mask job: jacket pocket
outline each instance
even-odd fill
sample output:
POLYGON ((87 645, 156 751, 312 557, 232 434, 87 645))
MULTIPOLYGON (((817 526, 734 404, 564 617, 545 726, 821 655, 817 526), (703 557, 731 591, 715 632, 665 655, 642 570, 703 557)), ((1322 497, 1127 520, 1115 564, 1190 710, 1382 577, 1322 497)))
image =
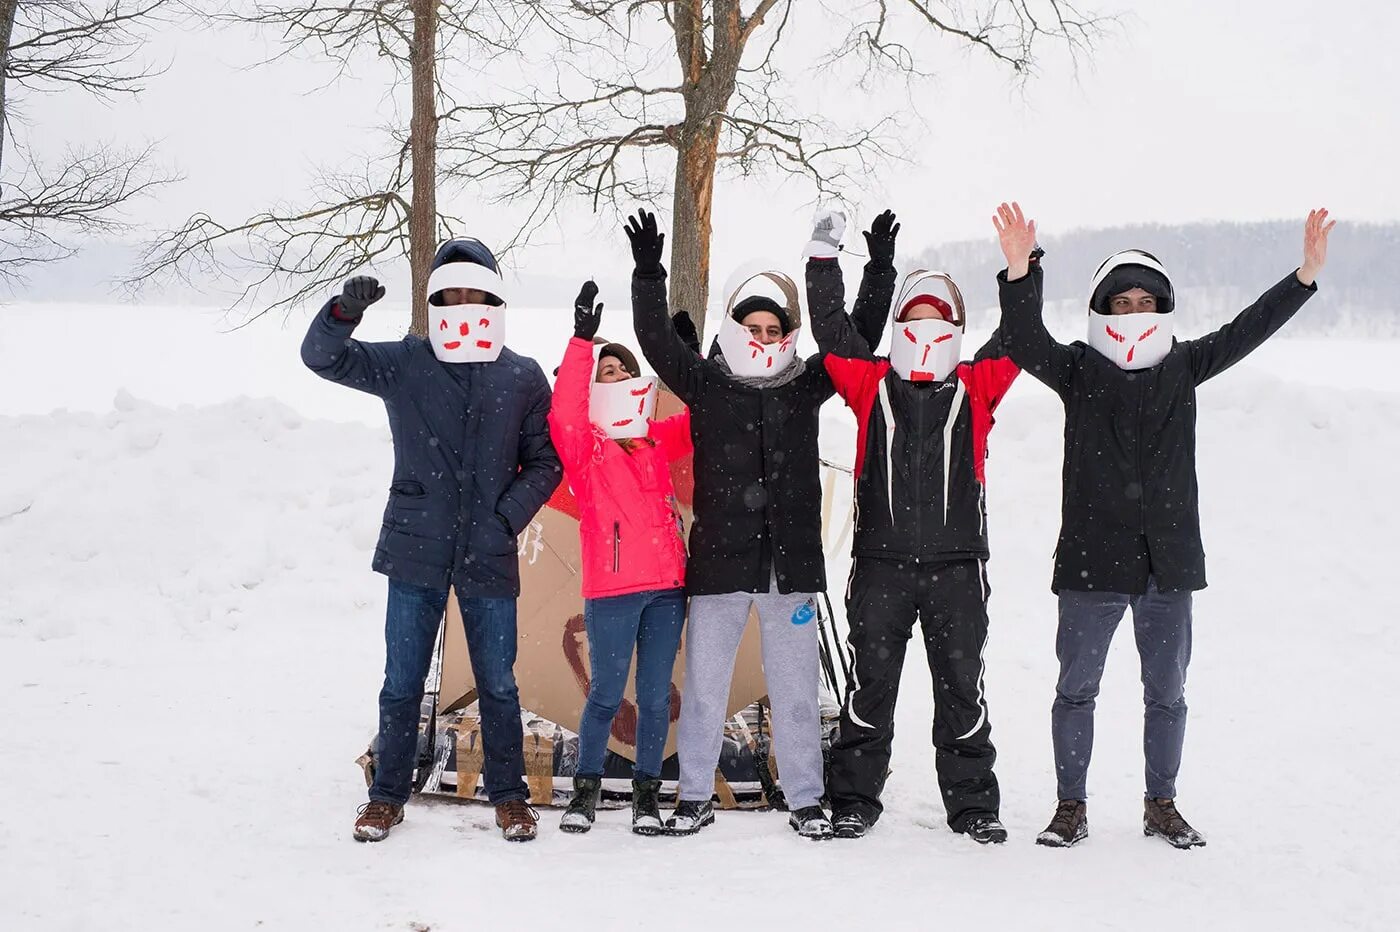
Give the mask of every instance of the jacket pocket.
POLYGON ((424 485, 416 480, 404 479, 406 480, 395 480, 391 485, 390 489, 391 495, 409 498, 423 497, 427 493, 424 485))
POLYGON ((620 522, 615 520, 613 531, 613 572, 616 573, 620 571, 620 522))

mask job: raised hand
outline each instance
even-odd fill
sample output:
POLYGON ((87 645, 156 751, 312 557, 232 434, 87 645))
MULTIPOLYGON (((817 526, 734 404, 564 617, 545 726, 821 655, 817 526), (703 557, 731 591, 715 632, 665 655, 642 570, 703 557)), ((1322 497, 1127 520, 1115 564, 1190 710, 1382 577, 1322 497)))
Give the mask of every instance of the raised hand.
POLYGON ((1311 210, 1305 225, 1304 246, 1304 260, 1297 273, 1298 280, 1306 286, 1311 286, 1325 265, 1327 254, 1328 236, 1336 224, 1335 220, 1328 222, 1328 210, 1323 208, 1311 210))
POLYGON ((834 258, 839 254, 841 241, 846 227, 846 217, 844 212, 827 208, 816 211, 812 233, 809 242, 802 252, 805 258, 834 258))
POLYGON ((579 338, 591 341, 599 328, 603 306, 602 302, 593 305, 598 293, 598 287, 592 280, 588 280, 582 286, 574 304, 574 335, 579 338))
POLYGON ((870 261, 875 264, 892 267, 895 253, 895 245, 900 226, 896 221, 896 216, 891 210, 885 210, 874 219, 870 230, 863 233, 866 241, 870 261))
POLYGON ((338 304, 341 315, 348 319, 359 319, 367 307, 383 298, 386 292, 385 288, 375 277, 364 275, 350 278, 343 284, 341 293, 338 299, 338 304))
POLYGON ((1033 220, 1027 221, 1021 208, 1017 202, 1002 202, 992 220, 999 236, 1003 253, 1007 261, 1007 280, 1017 280, 1028 273, 1031 254, 1036 247, 1036 225, 1033 220))
POLYGON ((643 273, 657 273, 661 271, 661 259, 664 249, 665 233, 659 233, 655 215, 643 209, 639 209, 636 215, 629 217, 624 229, 629 239, 634 260, 635 271, 643 273))

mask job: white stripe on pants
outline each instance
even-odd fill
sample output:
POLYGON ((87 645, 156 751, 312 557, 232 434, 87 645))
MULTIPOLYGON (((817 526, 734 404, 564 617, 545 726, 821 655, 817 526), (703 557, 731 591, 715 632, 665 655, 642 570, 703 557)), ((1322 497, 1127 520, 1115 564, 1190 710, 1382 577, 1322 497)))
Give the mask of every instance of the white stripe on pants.
POLYGON ((682 708, 677 730, 681 800, 708 801, 713 793, 735 660, 752 604, 758 609, 764 671, 771 707, 774 747, 781 784, 791 810, 817 805, 823 789, 823 766, 820 743, 818 626, 813 593, 778 594, 772 584, 768 593, 736 593, 692 596, 685 634, 686 670, 682 708))

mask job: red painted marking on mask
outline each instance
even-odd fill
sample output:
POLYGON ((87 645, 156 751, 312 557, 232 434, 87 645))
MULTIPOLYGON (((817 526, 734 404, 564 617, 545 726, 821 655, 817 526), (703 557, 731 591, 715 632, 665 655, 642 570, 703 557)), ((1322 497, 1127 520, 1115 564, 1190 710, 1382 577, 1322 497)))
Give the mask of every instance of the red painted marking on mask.
POLYGON ((940 336, 933 340, 933 344, 937 344, 945 342, 951 340, 954 336, 951 334, 945 334, 940 336))
POLYGON ((934 373, 928 371, 912 370, 909 377, 909 381, 914 382, 931 382, 935 380, 934 373))
POLYGON ((1146 331, 1138 338, 1138 343, 1146 339, 1152 335, 1157 331, 1158 327, 1155 325, 1146 331))
POLYGON ((451 341, 443 344, 445 350, 455 350, 460 348, 462 344, 461 341, 451 341))
POLYGON ((483 317, 479 321, 479 326, 486 327, 490 326, 490 322, 488 318, 483 317))
POLYGON ((476 346, 481 349, 488 350, 493 346, 492 341, 484 340, 476 340, 476 346))
POLYGON ((448 324, 445 319, 440 319, 440 323, 439 330, 448 330, 448 324))
POLYGON ((917 339, 910 329, 906 327, 903 330, 904 336, 911 342, 918 343, 917 339))
POLYGON ((932 348, 932 344, 928 345, 925 345, 923 355, 921 359, 921 365, 926 364, 928 356, 932 348))
POLYGON ((630 394, 634 396, 644 396, 651 391, 651 386, 649 385, 639 389, 630 390, 630 394))
POLYGON ((1130 348, 1126 357, 1126 362, 1131 363, 1133 359, 1135 348, 1134 346, 1130 348))
POLYGON ((633 422, 633 418, 628 418, 613 422, 611 426, 616 427, 623 427, 633 422))
POLYGON ((467 336, 470 330, 469 322, 463 321, 459 327, 459 332, 461 336, 467 336))
POLYGON ((1105 325, 1105 331, 1109 337, 1120 343, 1124 343, 1126 338, 1122 335, 1116 332, 1109 326, 1105 325))
POLYGON ((767 358, 766 368, 770 368, 773 366, 774 360, 771 356, 767 358))

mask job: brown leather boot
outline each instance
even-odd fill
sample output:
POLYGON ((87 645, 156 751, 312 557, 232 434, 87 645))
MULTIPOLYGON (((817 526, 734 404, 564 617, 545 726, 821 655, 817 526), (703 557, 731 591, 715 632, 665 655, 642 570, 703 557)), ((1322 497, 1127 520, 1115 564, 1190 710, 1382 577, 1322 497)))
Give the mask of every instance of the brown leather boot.
POLYGON ((1159 836, 1175 847, 1181 849, 1205 845, 1206 841, 1202 835, 1189 825, 1177 810, 1173 798, 1146 798, 1145 802, 1143 827, 1145 836, 1159 836))
POLYGON ((383 801, 371 801, 360 807, 354 827, 354 839, 363 842, 376 842, 386 838, 393 826, 403 822, 403 807, 383 801))
POLYGON ((1037 836, 1036 841, 1038 845, 1057 847, 1070 847, 1088 836, 1086 803, 1078 800, 1059 800, 1055 814, 1046 829, 1037 836))
POLYGON ((505 840, 521 842, 535 839, 537 834, 538 813, 524 800, 510 800, 496 806, 496 823, 501 829, 505 840))

